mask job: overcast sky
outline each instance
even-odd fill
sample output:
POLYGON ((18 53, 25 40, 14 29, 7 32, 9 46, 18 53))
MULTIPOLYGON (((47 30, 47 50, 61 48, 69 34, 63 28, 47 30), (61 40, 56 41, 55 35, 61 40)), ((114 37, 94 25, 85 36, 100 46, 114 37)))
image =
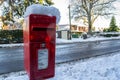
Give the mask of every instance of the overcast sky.
POLYGON ((61 14, 61 19, 59 24, 68 24, 69 22, 69 21, 68 17, 69 19, 68 15, 69 17, 68 10, 69 12, 68 7, 68 0, 51 0, 55 3, 54 4, 53 6, 54 6, 60 10, 61 14))
MULTIPOLYGON (((54 6, 58 8, 60 10, 62 18, 61 16, 61 20, 59 24, 68 24, 69 23, 68 12, 68 1, 70 0, 54 0, 52 1, 56 4, 54 6)), ((98 27, 108 27, 110 22, 111 17, 108 19, 103 18, 105 17, 99 17, 96 21, 94 25, 98 27)), ((115 17, 116 17, 116 21, 118 26, 120 26, 120 14, 119 16, 120 12, 120 0, 117 0, 117 2, 114 2, 114 5, 117 9, 117 11, 113 12, 117 14, 115 17), (119 1, 119 2, 118 3, 118 1, 119 1)))
MULTIPOLYGON (((56 7, 60 10, 61 14, 61 19, 59 24, 69 24, 69 16, 68 11, 69 13, 68 6, 68 1, 70 0, 54 0, 52 1, 56 4, 52 5, 56 7)), ((101 18, 98 18, 98 21, 97 19, 94 25, 99 27, 108 26, 109 26, 110 21, 110 17, 108 20, 102 17, 103 18, 99 17, 101 18)), ((120 12, 120 2, 117 2, 119 1, 120 1, 120 0, 118 0, 117 1, 116 3, 115 1, 114 5, 117 9, 118 10, 114 13, 119 14, 115 16, 116 18, 117 25, 120 26, 120 14, 119 16, 120 12)), ((2 9, 0 7, 0 15, 2 15, 2 11, 1 13, 2 9)), ((73 23, 73 22, 72 21, 72 23, 73 23)))

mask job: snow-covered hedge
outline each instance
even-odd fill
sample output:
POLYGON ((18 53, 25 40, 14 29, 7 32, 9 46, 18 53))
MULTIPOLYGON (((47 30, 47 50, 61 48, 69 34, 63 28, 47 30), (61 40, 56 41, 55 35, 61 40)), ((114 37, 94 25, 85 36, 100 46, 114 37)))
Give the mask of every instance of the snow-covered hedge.
POLYGON ((23 31, 21 30, 0 30, 0 44, 4 44, 15 43, 22 43, 23 41, 23 31))
POLYGON ((100 32, 100 36, 109 37, 111 37, 120 36, 120 32, 102 32, 101 34, 100 32))
POLYGON ((25 17, 29 16, 31 14, 41 14, 51 16, 56 16, 56 23, 59 23, 60 19, 61 18, 60 13, 58 9, 52 6, 45 6, 38 4, 34 4, 28 7, 27 8, 25 13, 24 16, 25 17))

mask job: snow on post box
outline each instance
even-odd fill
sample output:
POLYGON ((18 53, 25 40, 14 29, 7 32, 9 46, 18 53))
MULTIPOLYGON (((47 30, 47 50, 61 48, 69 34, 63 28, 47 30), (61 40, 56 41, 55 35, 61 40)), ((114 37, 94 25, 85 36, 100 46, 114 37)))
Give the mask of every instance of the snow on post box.
POLYGON ((55 38, 56 28, 56 17, 54 16, 50 16, 38 14, 31 14, 26 18, 25 19, 24 24, 25 24, 23 28, 24 44, 24 61, 25 69, 27 72, 30 78, 30 80, 39 80, 49 78, 54 76, 55 70, 54 72, 55 68, 55 44, 56 36, 55 38))

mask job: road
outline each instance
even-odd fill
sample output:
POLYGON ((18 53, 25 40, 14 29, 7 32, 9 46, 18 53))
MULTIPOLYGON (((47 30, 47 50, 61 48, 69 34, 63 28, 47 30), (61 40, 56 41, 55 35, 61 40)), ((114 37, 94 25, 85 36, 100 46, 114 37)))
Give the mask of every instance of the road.
MULTIPOLYGON (((56 63, 58 63, 70 61, 79 59, 83 58, 90 57, 103 54, 106 54, 118 51, 120 50, 120 40, 112 40, 110 41, 101 41, 103 42, 98 41, 86 43, 76 43, 57 45, 56 48, 56 63)), ((23 47, 15 47, 11 48, 0 48, 0 74, 5 73, 17 71, 24 70, 23 63, 23 47)))

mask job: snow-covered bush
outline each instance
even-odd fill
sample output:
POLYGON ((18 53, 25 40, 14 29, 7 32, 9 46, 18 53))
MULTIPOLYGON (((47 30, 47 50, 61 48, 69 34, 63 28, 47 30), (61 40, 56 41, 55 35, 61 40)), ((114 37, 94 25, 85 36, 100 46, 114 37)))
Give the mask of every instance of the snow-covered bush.
POLYGON ((0 44, 4 44, 15 43, 23 43, 23 31, 21 30, 0 30, 0 44))
POLYGON ((34 4, 28 7, 27 8, 25 13, 24 16, 25 17, 29 16, 31 14, 41 14, 51 16, 56 16, 56 23, 59 23, 60 19, 61 18, 60 13, 58 9, 52 6, 45 6, 38 4, 34 4))
POLYGON ((81 38, 86 39, 88 38, 88 36, 86 32, 84 32, 81 34, 81 38))

